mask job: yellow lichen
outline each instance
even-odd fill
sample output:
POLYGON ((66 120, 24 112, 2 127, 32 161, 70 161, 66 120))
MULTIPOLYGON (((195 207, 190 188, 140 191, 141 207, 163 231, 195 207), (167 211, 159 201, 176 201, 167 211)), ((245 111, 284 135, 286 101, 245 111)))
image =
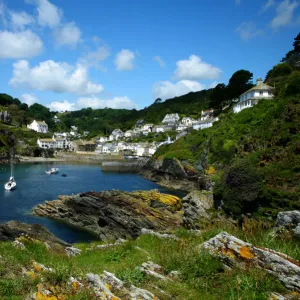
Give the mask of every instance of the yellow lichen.
POLYGON ((175 209, 176 210, 180 210, 181 208, 181 199, 173 195, 160 193, 160 192, 156 190, 153 190, 149 191, 137 191, 133 193, 136 196, 140 199, 144 201, 149 204, 150 204, 151 201, 157 201, 165 204, 175 209))
POLYGON ((236 256, 233 250, 226 248, 221 248, 221 250, 222 254, 223 254, 232 258, 236 258, 236 256))
POLYGON ((39 273, 43 271, 43 268, 40 266, 35 262, 34 261, 33 266, 34 270, 39 273))
POLYGON ((241 257, 246 259, 250 259, 254 258, 254 254, 252 250, 248 247, 247 246, 243 246, 242 248, 241 246, 239 253, 240 251, 240 255, 241 257))

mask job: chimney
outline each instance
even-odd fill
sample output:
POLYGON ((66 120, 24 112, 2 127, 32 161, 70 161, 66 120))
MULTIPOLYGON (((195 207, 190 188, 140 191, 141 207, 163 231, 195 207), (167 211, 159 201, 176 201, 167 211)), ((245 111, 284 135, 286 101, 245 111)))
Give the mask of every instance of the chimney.
POLYGON ((256 84, 259 85, 263 83, 263 81, 261 77, 260 77, 256 79, 258 80, 257 81, 256 84))

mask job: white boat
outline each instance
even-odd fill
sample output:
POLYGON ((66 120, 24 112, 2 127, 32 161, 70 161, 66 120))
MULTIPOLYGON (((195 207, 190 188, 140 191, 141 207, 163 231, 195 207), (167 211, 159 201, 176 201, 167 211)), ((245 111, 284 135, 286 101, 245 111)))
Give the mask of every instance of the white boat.
POLYGON ((11 191, 17 188, 16 187, 17 185, 15 179, 14 181, 13 170, 13 155, 11 151, 11 160, 10 158, 11 166, 11 175, 8 182, 4 185, 4 189, 8 191, 11 191))
POLYGON ((51 175, 51 173, 52 175, 51 170, 46 170, 45 173, 49 175, 51 175))
POLYGON ((59 169, 57 168, 51 168, 50 170, 51 174, 57 174, 59 171, 59 169))

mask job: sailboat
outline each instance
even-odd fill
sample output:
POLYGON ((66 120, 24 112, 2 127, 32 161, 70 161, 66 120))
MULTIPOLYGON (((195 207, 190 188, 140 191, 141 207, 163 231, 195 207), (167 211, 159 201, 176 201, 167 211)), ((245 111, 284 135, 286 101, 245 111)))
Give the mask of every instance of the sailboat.
POLYGON ((14 188, 15 190, 17 185, 15 179, 14 181, 13 170, 13 155, 11 150, 10 161, 11 175, 8 182, 4 185, 5 190, 10 191, 14 190, 14 188))

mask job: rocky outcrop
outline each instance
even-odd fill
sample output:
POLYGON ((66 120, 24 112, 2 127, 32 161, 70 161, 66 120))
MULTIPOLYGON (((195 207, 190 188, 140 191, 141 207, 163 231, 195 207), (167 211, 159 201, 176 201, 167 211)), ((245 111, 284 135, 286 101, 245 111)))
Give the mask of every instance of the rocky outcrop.
POLYGON ((300 292, 300 270, 299 263, 295 261, 290 257, 284 254, 265 248, 256 247, 237 238, 225 232, 223 232, 204 243, 202 246, 210 251, 214 255, 218 256, 223 261, 225 265, 231 268, 236 265, 244 268, 251 265, 256 266, 263 269, 277 277, 281 281, 284 283, 287 288, 300 292))
POLYGON ((65 246, 68 246, 69 244, 58 238, 54 235, 47 229, 43 226, 39 224, 28 224, 17 221, 10 221, 5 224, 0 224, 0 241, 12 241, 19 237, 23 235, 29 236, 31 238, 39 240, 44 242, 48 242, 58 244, 65 246))
POLYGON ((292 230, 292 232, 296 237, 300 237, 300 211, 298 211, 294 210, 296 211, 291 211, 279 212, 279 214, 278 214, 275 226, 275 229, 279 229, 284 228, 291 230, 292 230))
POLYGON ((195 221, 197 221, 202 218, 204 218, 208 219, 210 215, 207 211, 213 208, 214 204, 213 199, 213 194, 210 192, 204 191, 202 192, 198 191, 194 191, 190 193, 187 196, 182 199, 182 204, 184 212, 183 221, 184 225, 189 228, 194 228, 196 224, 195 225, 195 221))
POLYGON ((162 194, 153 191, 145 192, 124 192, 113 190, 114 191, 90 192, 69 196, 60 196, 58 200, 50 201, 46 201, 44 205, 39 205, 33 210, 36 215, 65 221, 69 223, 97 234, 103 240, 108 240, 122 238, 130 238, 140 236, 142 228, 157 230, 166 230, 175 228, 181 225, 182 219, 180 213, 171 205, 176 203, 181 200, 175 196, 162 194), (147 193, 148 197, 144 197, 147 193))
POLYGON ((106 161, 102 162, 101 166, 101 170, 103 171, 116 172, 140 172, 143 167, 144 167, 148 160, 148 158, 146 159, 141 158, 141 159, 117 161, 106 161))
POLYGON ((184 167, 179 160, 175 159, 150 159, 141 171, 141 175, 150 180, 153 181, 162 186, 179 190, 187 191, 191 191, 198 188, 197 173, 193 172, 188 168, 184 167))

